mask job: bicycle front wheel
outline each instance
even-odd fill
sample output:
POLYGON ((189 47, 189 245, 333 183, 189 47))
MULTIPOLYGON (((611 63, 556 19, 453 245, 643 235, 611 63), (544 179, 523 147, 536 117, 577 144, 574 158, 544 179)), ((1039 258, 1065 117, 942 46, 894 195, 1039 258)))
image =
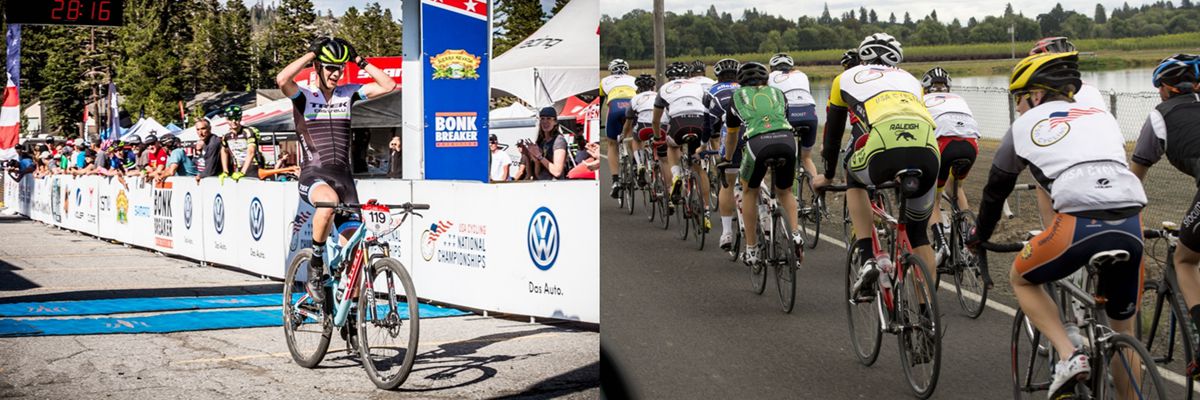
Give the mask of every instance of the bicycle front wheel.
POLYGON ((703 250, 705 246, 706 236, 709 228, 705 226, 706 209, 703 205, 699 182, 695 179, 690 179, 689 186, 688 207, 690 210, 690 219, 694 228, 693 236, 696 240, 698 250, 703 250))
POLYGON ((817 239, 818 227, 813 224, 813 212, 815 212, 815 208, 812 203, 806 201, 806 190, 810 189, 809 183, 811 178, 801 170, 794 184, 794 190, 795 198, 798 203, 797 212, 797 217, 798 229, 802 237, 807 245, 812 245, 817 239))
POLYGON ((1149 353, 1135 338, 1124 334, 1117 334, 1109 338, 1109 345, 1105 351, 1103 368, 1107 373, 1104 377, 1103 395, 1099 398, 1158 399, 1167 399, 1167 393, 1156 365, 1149 353))
POLYGON ((811 200, 809 204, 810 209, 809 216, 809 222, 813 228, 812 241, 808 243, 809 249, 815 249, 821 240, 820 239, 822 221, 826 218, 827 209, 824 202, 824 198, 813 190, 811 184, 811 178, 809 178, 806 183, 811 192, 811 200))
MULTIPOLYGON (((312 368, 319 364, 327 352, 333 330, 331 301, 317 302, 307 295, 305 287, 308 266, 312 256, 312 249, 303 249, 292 260, 287 271, 283 288, 283 322, 287 346, 295 362, 304 368, 312 368), (298 275, 304 271, 304 278, 298 275)), ((327 289, 325 295, 328 300, 332 294, 327 289)))
POLYGON ((381 389, 392 390, 401 385, 410 373, 418 350, 419 334, 419 302, 411 277, 400 262, 391 258, 379 258, 364 269, 364 277, 360 284, 357 318, 359 348, 361 352, 363 365, 371 381, 381 389))
MULTIPOLYGON (((760 251, 759 256, 760 260, 753 265, 749 266, 751 274, 750 276, 753 292, 760 295, 764 292, 766 284, 767 267, 766 263, 761 260, 765 255, 760 251)), ((763 226, 759 226, 758 233, 757 231, 759 245, 764 244, 767 238, 762 231, 763 226)))
POLYGON ((790 313, 794 306, 796 290, 796 273, 798 265, 798 258, 796 254, 794 243, 787 233, 787 226, 783 215, 775 215, 774 222, 772 248, 770 252, 772 262, 776 267, 776 284, 778 291, 779 299, 785 313, 790 313))
POLYGON ((972 319, 977 318, 981 315, 985 307, 988 296, 985 272, 981 267, 978 256, 966 246, 965 236, 974 229, 975 214, 965 210, 955 214, 953 230, 950 240, 950 251, 955 253, 951 259, 958 265, 952 266, 955 272, 954 279, 958 300, 966 315, 972 319))
POLYGON ((854 247, 849 245, 847 252, 845 269, 846 273, 845 290, 850 338, 855 355, 861 363, 867 366, 873 365, 879 354, 882 336, 880 309, 882 308, 877 291, 872 290, 869 296, 861 296, 854 293, 852 287, 861 272, 861 262, 855 254, 854 247))
POLYGON ((1011 340, 1011 375, 1014 399, 1020 400, 1027 399, 1031 400, 1045 398, 1045 394, 1035 393, 1048 390, 1052 379, 1050 373, 1056 353, 1049 341, 1041 332, 1036 329, 1022 311, 1018 309, 1017 313, 1014 319, 1011 340))
POLYGON ((930 280, 923 262, 917 255, 909 254, 902 258, 904 277, 896 286, 897 298, 897 318, 902 330, 898 334, 901 363, 914 394, 923 399, 930 397, 934 392, 939 378, 941 349, 941 328, 937 300, 930 287, 935 284, 930 280))

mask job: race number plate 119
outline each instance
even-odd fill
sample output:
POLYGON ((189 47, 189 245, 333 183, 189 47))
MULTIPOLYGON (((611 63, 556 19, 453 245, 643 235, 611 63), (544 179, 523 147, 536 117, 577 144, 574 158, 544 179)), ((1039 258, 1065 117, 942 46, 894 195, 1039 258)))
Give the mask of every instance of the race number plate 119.
POLYGON ((365 220, 364 222, 369 230, 376 235, 387 233, 391 228, 392 221, 390 209, 383 205, 374 205, 366 204, 362 206, 363 216, 365 220))

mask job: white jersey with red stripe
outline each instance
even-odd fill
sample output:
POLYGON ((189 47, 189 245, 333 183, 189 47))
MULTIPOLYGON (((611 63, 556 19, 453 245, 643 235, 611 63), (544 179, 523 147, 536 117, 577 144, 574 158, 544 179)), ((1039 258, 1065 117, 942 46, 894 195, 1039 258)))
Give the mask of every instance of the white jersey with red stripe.
POLYGON ((968 105, 964 98, 954 93, 930 93, 925 95, 923 101, 930 114, 934 119, 936 126, 935 132, 938 137, 963 137, 976 138, 980 137, 978 126, 968 105))
POLYGON ((652 119, 655 100, 657 97, 657 92, 653 91, 646 91, 636 94, 631 101, 631 106, 632 110, 636 115, 636 122, 640 124, 644 124, 648 125, 652 123, 652 119))

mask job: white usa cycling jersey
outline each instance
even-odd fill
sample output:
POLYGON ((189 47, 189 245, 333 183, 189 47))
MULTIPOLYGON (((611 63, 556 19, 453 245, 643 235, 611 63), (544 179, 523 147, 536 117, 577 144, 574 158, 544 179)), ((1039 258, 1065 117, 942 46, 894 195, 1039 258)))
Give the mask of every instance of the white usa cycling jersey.
POLYGON ((716 81, 706 76, 698 76, 689 78, 690 81, 697 83, 699 83, 705 92, 709 92, 712 86, 716 85, 716 81))
POLYGON ((930 114, 934 119, 936 126, 935 132, 938 137, 948 136, 978 138, 979 134, 978 126, 966 101, 959 95, 951 93, 930 93, 925 95, 923 101, 930 114))
POLYGON ((811 94, 809 80, 806 74, 800 71, 793 70, 787 73, 780 71, 775 71, 770 73, 768 81, 768 85, 781 90, 784 94, 789 106, 806 105, 815 105, 815 100, 811 94))
POLYGON ((634 96, 634 97, 631 101, 631 109, 636 115, 636 122, 640 124, 651 124, 654 107, 654 103, 658 93, 654 91, 645 91, 634 96))
POLYGON ((709 95, 700 84, 686 79, 677 79, 666 83, 661 87, 654 107, 667 109, 667 115, 673 118, 682 115, 698 115, 707 113, 707 108, 704 102, 704 98, 709 95))
POLYGON ((1102 109, 1107 112, 1111 112, 1108 101, 1105 101, 1105 98, 1096 86, 1084 82, 1078 91, 1073 97, 1077 104, 1084 104, 1102 109))
POLYGON ((1053 101, 1038 106, 1019 117, 1004 138, 994 158, 994 167, 1009 173, 1016 174, 1029 165, 1037 182, 1050 193, 1055 211, 1062 213, 1115 209, 1145 205, 1147 201, 1141 182, 1128 168, 1125 151, 1125 140, 1115 119, 1111 114, 1093 105, 1062 101, 1053 101))
POLYGON ((600 94, 607 97, 607 101, 611 102, 612 100, 623 99, 627 99, 633 97, 636 93, 636 80, 633 76, 626 74, 616 74, 604 77, 601 81, 600 88, 600 94))

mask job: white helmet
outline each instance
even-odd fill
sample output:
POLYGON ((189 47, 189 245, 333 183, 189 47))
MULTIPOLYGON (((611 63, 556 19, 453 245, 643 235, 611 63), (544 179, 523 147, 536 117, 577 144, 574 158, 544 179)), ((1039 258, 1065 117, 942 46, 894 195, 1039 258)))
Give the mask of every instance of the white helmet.
POLYGON ((770 58, 769 65, 772 71, 780 70, 787 71, 791 70, 794 66, 794 62, 793 58, 789 55, 785 53, 779 53, 770 58))
POLYGON ((608 68, 611 73, 618 74, 623 73, 627 73, 629 69, 629 64, 625 60, 617 58, 619 59, 613 59, 609 64, 608 68))
POLYGON ((895 66, 903 61, 903 52, 900 43, 891 35, 884 33, 875 33, 865 38, 861 43, 858 49, 859 57, 864 64, 880 64, 884 65, 895 66))

